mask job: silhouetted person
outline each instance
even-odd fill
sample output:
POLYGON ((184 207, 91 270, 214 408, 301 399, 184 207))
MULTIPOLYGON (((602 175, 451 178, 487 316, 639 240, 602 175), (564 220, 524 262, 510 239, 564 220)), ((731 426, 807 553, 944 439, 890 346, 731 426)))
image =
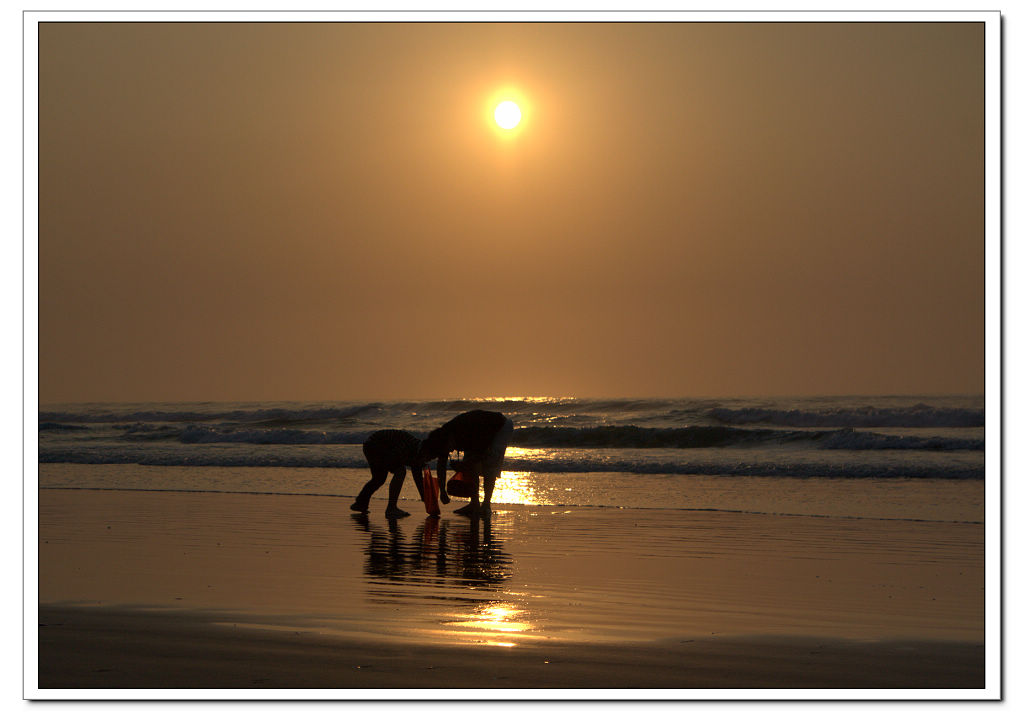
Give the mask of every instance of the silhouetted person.
POLYGON ((475 492, 470 503, 453 513, 466 515, 487 514, 491 512, 490 503, 496 479, 500 476, 505 454, 513 429, 513 423, 501 413, 482 410, 474 410, 459 415, 431 432, 422 444, 421 455, 427 458, 438 458, 438 481, 444 487, 449 453, 457 450, 463 452, 463 462, 459 470, 470 482, 475 492), (484 476, 484 500, 481 506, 479 499, 479 475, 484 476))
MULTIPOLYGON (((432 456, 423 457, 420 440, 406 431, 390 429, 375 432, 363 443, 363 451, 371 469, 371 478, 365 485, 350 508, 355 511, 365 514, 368 510, 370 498, 384 483, 389 473, 393 474, 389 489, 389 498, 385 513, 388 518, 396 518, 410 515, 397 506, 407 467, 411 468, 414 481, 422 500, 424 493, 422 471, 423 466, 432 456)), ((450 501, 445 489, 440 490, 440 500, 446 504, 450 501)))

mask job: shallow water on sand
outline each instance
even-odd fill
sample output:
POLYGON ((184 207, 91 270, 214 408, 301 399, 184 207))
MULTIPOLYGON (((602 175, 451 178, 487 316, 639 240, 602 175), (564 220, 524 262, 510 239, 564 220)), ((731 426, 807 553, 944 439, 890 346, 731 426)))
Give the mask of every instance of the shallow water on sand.
MULTIPOLYGON (((636 474, 612 472, 556 473, 504 471, 495 489, 494 502, 525 507, 584 507, 622 509, 711 510, 768 514, 806 515, 844 518, 903 519, 982 523, 984 519, 984 480, 865 479, 732 477, 694 475, 636 474)), ((151 490, 155 491, 222 492, 276 495, 313 495, 353 499, 370 475, 363 469, 255 467, 169 467, 128 464, 43 464, 39 466, 39 488, 151 490)), ((418 513, 424 507, 408 474, 402 492, 402 507, 418 513)), ((376 493, 370 508, 383 508, 387 495, 386 486, 376 493)))

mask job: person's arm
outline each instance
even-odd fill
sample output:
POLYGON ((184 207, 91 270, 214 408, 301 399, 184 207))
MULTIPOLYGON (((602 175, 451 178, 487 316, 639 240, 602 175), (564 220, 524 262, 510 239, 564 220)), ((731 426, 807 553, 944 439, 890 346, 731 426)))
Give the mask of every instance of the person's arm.
POLYGON ((448 453, 444 452, 438 456, 437 471, 438 482, 441 489, 444 489, 446 485, 446 477, 448 457, 448 453))
POLYGON ((424 500, 424 489, 422 471, 421 467, 415 462, 410 468, 414 482, 422 500, 424 500))
POLYGON ((439 496, 442 503, 447 504, 451 501, 446 490, 446 477, 449 451, 451 446, 451 437, 446 431, 446 427, 442 426, 430 433, 424 444, 427 448, 421 445, 420 457, 427 461, 433 458, 437 458, 437 479, 439 487, 439 496))
MULTIPOLYGON (((446 483, 444 479, 446 467, 445 469, 446 464, 439 459, 439 479, 438 483, 439 487, 439 498, 442 504, 448 505, 451 501, 446 489, 446 483)), ((444 455, 445 463, 447 460, 447 454, 444 455)))

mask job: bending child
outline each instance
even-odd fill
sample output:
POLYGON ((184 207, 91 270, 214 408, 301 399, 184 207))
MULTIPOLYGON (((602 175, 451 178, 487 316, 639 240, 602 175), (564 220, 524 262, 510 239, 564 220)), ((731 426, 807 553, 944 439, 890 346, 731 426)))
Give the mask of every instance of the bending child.
MULTIPOLYGON (((371 470, 371 478, 365 485, 350 508, 358 513, 367 513, 371 496, 383 485, 389 473, 393 474, 389 489, 389 496, 384 516, 391 518, 410 516, 408 512, 400 509, 397 504, 406 473, 406 466, 411 468, 414 481, 422 500, 424 493, 422 468, 432 457, 423 457, 421 441, 406 431, 391 429, 374 432, 363 444, 363 451, 371 470)), ((445 489, 440 488, 440 500, 446 504, 450 501, 445 489)))

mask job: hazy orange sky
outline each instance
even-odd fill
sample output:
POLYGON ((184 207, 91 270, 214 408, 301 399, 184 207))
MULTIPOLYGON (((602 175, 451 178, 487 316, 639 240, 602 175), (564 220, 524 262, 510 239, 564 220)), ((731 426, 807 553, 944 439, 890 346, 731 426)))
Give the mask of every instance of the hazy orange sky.
POLYGON ((377 399, 515 395, 685 396, 982 392, 984 346, 983 25, 979 23, 337 24, 42 23, 39 38, 39 307, 40 401, 377 399), (525 115, 517 131, 500 131, 489 117, 502 89, 514 89, 525 115))

